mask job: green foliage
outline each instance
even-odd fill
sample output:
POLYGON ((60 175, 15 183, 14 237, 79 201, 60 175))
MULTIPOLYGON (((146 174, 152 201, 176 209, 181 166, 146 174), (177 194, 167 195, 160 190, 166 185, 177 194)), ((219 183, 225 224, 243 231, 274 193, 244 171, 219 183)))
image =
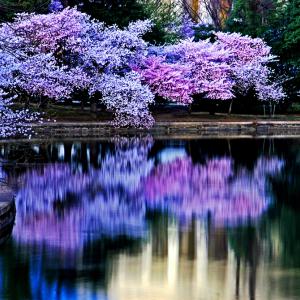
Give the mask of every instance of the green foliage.
POLYGON ((215 36, 215 31, 213 25, 207 24, 196 24, 198 25, 194 27, 195 35, 195 41, 210 39, 210 40, 214 40, 215 36))
POLYGON ((240 32, 244 34, 251 35, 252 37, 261 36, 268 30, 272 29, 274 24, 280 16, 283 8, 285 6, 284 1, 276 0, 236 0, 233 5, 232 11, 226 25, 227 29, 230 31, 240 32))
POLYGON ((300 0, 235 0, 232 11, 226 25, 226 30, 233 32, 238 32, 255 37, 262 37, 272 48, 273 54, 278 55, 280 60, 275 68, 277 74, 279 73, 289 79, 284 84, 289 96, 292 101, 296 100, 299 94, 300 84, 300 0))
POLYGON ((17 0, 19 1, 11 0, 0 0, 0 21, 4 21, 11 20, 14 16, 16 13, 25 12, 31 12, 44 13, 48 11, 48 7, 50 2, 50 0, 17 0))
POLYGON ((288 7, 287 12, 288 25, 285 31, 284 38, 284 45, 283 47, 285 51, 288 60, 292 63, 298 66, 300 66, 300 0, 291 0, 288 7))
POLYGON ((115 24, 119 25, 120 27, 124 27, 128 25, 130 21, 149 19, 153 21, 154 25, 152 32, 146 35, 145 39, 155 44, 173 43, 180 37, 175 29, 181 22, 180 16, 174 3, 154 0, 100 0, 92 2, 88 0, 78 1, 80 0, 68 1, 69 6, 78 5, 80 9, 93 17, 110 25, 115 24))
POLYGON ((236 0, 233 5, 233 9, 227 22, 226 30, 236 32, 240 32, 247 35, 264 38, 268 44, 272 47, 274 53, 280 56, 283 62, 292 62, 299 66, 300 64, 299 58, 300 30, 300 0, 236 0))
POLYGON ((128 25, 130 21, 134 21, 140 19, 145 19, 146 16, 143 10, 143 8, 137 0, 100 0, 96 1, 82 0, 84 1, 77 0, 72 0, 67 2, 69 6, 73 6, 77 5, 80 9, 82 11, 90 15, 94 18, 104 22, 109 25, 117 24, 121 27, 124 27, 128 25))
POLYGON ((174 2, 151 0, 137 0, 142 6, 146 17, 152 20, 154 24, 154 27, 151 33, 146 36, 147 39, 156 44, 169 43, 173 43, 179 40, 180 34, 178 30, 182 22, 181 16, 178 11, 178 7, 174 2))

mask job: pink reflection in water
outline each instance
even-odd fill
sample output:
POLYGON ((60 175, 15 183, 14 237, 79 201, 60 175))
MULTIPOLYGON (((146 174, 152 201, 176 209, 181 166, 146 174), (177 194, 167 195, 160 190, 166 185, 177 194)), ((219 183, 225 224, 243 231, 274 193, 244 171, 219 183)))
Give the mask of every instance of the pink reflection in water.
POLYGON ((232 159, 227 157, 210 159, 203 165, 197 164, 193 164, 190 158, 184 158, 178 159, 170 163, 159 165, 146 180, 144 191, 148 206, 154 209, 161 209, 166 210, 184 219, 190 219, 193 215, 198 216, 207 216, 209 213, 215 223, 229 223, 233 224, 237 222, 255 218, 262 214, 267 208, 271 202, 271 198, 268 192, 267 180, 269 175, 274 175, 283 167, 283 162, 277 158, 268 159, 260 158, 251 172, 244 169, 240 169, 235 173, 232 159))

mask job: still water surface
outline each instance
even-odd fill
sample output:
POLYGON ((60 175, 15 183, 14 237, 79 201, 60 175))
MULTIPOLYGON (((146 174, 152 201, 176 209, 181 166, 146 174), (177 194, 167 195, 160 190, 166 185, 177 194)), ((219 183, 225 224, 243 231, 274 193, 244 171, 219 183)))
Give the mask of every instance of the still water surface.
POLYGON ((0 299, 42 299, 177 300, 243 300, 250 299, 295 300, 300 298, 300 140, 274 139, 248 139, 155 140, 150 137, 136 138, 116 138, 106 142, 86 141, 0 144, 0 180, 6 181, 15 191, 16 217, 10 238, 0 246, 0 299))

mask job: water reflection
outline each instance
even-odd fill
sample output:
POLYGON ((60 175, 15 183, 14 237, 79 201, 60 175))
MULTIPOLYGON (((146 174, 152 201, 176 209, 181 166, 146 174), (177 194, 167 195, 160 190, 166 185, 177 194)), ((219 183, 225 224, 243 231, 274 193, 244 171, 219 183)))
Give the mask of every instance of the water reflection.
POLYGON ((250 171, 243 168, 234 171, 233 166, 234 164, 232 159, 228 157, 219 157, 217 158, 209 159, 203 164, 194 164, 189 158, 181 159, 177 159, 170 163, 159 165, 147 179, 144 189, 149 207, 161 210, 166 210, 175 214, 180 217, 188 218, 192 218, 193 215, 202 217, 209 215, 215 223, 220 223, 228 222, 233 223, 258 217, 267 209, 271 202, 271 196, 268 192, 268 177, 278 174, 284 164, 282 160, 276 157, 268 158, 259 157, 253 170, 250 171))
MULTIPOLYGON (((0 247, 8 240, 12 233, 13 228, 16 214, 14 202, 5 202, 3 206, 1 202, 0 203, 0 247)), ((0 201, 2 200, 1 198, 2 196, 0 192, 0 194, 0 201)), ((1 184, 0 186, 0 191, 1 189, 1 184)))
POLYGON ((133 237, 145 235, 146 227, 146 210, 167 211, 185 220, 194 217, 210 217, 214 223, 223 223, 227 222, 231 224, 259 217, 268 207, 272 201, 268 191, 268 176, 275 175, 280 172, 284 164, 282 160, 277 157, 265 158, 259 156, 253 170, 249 171, 243 168, 233 169, 234 163, 231 157, 217 157, 206 160, 204 164, 194 163, 188 156, 178 158, 170 151, 172 160, 155 166, 153 158, 147 158, 153 142, 150 138, 142 139, 119 139, 114 142, 114 151, 106 153, 100 161, 100 168, 91 167, 85 172, 66 163, 55 163, 27 171, 19 177, 21 185, 16 197, 16 202, 18 213, 14 235, 17 240, 24 242, 44 243, 53 246, 76 250, 83 247, 87 239, 95 239, 105 235, 113 236, 126 235, 133 237))
POLYGON ((283 140, 275 145, 273 141, 250 141, 248 147, 244 147, 244 141, 219 141, 219 148, 214 147, 215 141, 154 141, 151 137, 141 138, 118 138, 108 142, 2 145, 0 151, 3 163, 0 174, 16 191, 16 222, 11 239, 0 252, 0 265, 1 271, 0 298, 29 299, 254 299, 298 299, 300 295, 297 285, 300 281, 298 255, 300 219, 294 207, 285 205, 281 196, 283 183, 295 153, 300 153, 296 141, 290 153, 286 153, 283 140), (248 156, 254 147, 257 152, 254 157, 248 156), (20 272, 19 279, 15 279, 16 270, 20 272))

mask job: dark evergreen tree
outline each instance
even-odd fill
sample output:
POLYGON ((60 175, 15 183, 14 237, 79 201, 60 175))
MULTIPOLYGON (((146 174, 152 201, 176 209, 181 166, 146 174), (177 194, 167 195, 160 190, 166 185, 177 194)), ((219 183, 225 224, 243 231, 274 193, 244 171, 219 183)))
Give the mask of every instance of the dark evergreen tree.
POLYGON ((227 22, 227 29, 231 31, 235 31, 255 37, 256 36, 260 36, 269 29, 271 28, 275 18, 275 16, 278 12, 280 2, 277 0, 236 0, 233 4, 233 8, 231 12, 230 16, 227 22))
MULTIPOLYGON (((233 8, 227 23, 226 30, 233 32, 238 32, 255 37, 262 37, 272 48, 272 53, 279 56, 279 61, 272 66, 277 74, 289 79, 284 82, 284 86, 291 101, 296 101, 299 95, 300 85, 300 0, 235 0, 233 4, 233 8)), ((288 100, 286 103, 290 103, 288 100)))
POLYGON ((77 6, 82 11, 90 15, 94 18, 104 22, 109 25, 116 24, 121 27, 127 26, 131 21, 149 19, 153 20, 154 24, 152 31, 145 36, 145 39, 155 44, 160 44, 172 42, 179 37, 177 33, 172 32, 172 27, 182 21, 179 15, 175 4, 171 3, 154 0, 70 0, 61 2, 66 6, 77 6))
POLYGON ((11 0, 0 0, 0 22, 7 21, 12 19, 16 13, 25 12, 30 12, 45 13, 48 11, 49 3, 50 5, 50 0, 17 0, 19 1, 11 0))
POLYGON ((291 0, 288 7, 287 12, 288 25, 285 31, 284 40, 284 47, 287 58, 291 63, 299 67, 300 67, 300 0, 291 0))
POLYGON ((143 7, 138 1, 134 0, 96 0, 92 1, 86 0, 81 1, 79 0, 70 0, 68 4, 71 6, 77 5, 80 9, 93 17, 104 22, 109 25, 116 24, 122 27, 128 25, 129 22, 140 19, 144 19, 147 17, 144 12, 143 7))

